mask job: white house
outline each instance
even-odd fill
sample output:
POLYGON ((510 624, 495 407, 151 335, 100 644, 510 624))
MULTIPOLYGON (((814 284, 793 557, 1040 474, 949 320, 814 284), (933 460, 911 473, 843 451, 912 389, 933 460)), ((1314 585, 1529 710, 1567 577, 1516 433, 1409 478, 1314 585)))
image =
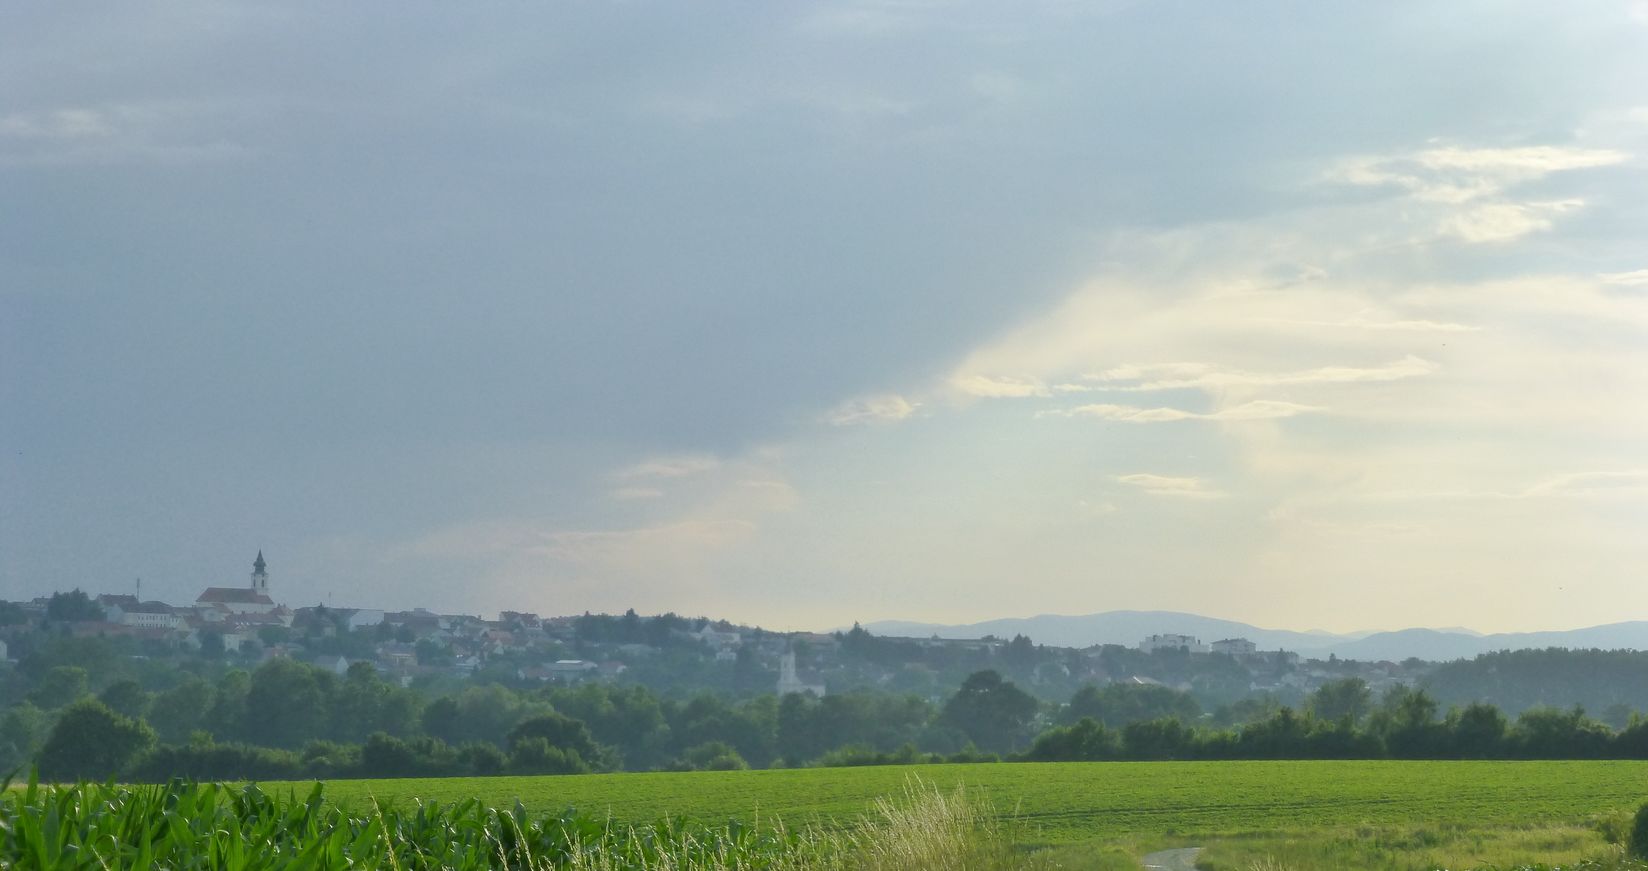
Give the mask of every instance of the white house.
POLYGON ((113 594, 104 594, 98 596, 95 601, 103 609, 106 621, 112 623, 121 623, 126 610, 140 605, 135 595, 113 594))
POLYGON ((119 617, 109 616, 110 622, 114 622, 127 626, 173 630, 185 628, 187 622, 184 616, 171 607, 159 602, 144 602, 133 604, 127 604, 119 608, 119 617))

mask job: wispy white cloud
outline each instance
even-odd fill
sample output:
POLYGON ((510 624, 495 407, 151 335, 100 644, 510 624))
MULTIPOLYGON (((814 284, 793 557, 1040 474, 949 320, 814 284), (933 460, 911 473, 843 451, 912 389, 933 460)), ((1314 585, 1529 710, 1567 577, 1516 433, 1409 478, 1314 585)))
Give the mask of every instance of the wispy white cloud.
POLYGON ((1222 498, 1228 494, 1210 487, 1204 479, 1197 477, 1185 477, 1165 476, 1147 473, 1135 473, 1117 476, 1115 480, 1119 483, 1137 488, 1150 495, 1190 499, 1213 499, 1222 498))
POLYGON ((1237 370, 1221 370, 1205 364, 1177 363, 1120 367, 1087 376, 1097 389, 1132 392, 1195 388, 1206 389, 1393 381, 1432 374, 1439 368, 1435 363, 1411 355, 1383 366, 1365 368, 1336 366, 1277 373, 1262 373, 1237 370))
POLYGON ((252 151, 245 145, 208 131, 204 119, 224 114, 222 107, 182 102, 157 102, 64 107, 0 115, 0 164, 52 166, 90 164, 166 163, 183 164, 243 157, 252 151))
POLYGON ((1625 152, 1608 149, 1585 149, 1555 146, 1507 148, 1477 148, 1443 147, 1392 156, 1358 157, 1342 161, 1329 172, 1332 179, 1360 186, 1391 186, 1407 191, 1414 199, 1429 202, 1459 204, 1498 195, 1513 186, 1538 179, 1554 173, 1615 165, 1630 159, 1625 152))
POLYGON ((1474 244, 1505 241, 1552 228, 1557 217, 1584 207, 1583 198, 1516 202, 1509 195, 1516 187, 1558 173, 1619 165, 1630 159, 1626 151, 1555 146, 1538 146, 1503 148, 1466 148, 1450 146, 1426 149, 1398 155, 1354 157, 1340 162, 1327 174, 1331 180, 1359 186, 1388 187, 1403 191, 1409 202, 1431 206, 1441 211, 1435 230, 1440 236, 1474 244))
POLYGON ((1528 497, 1543 496, 1598 497, 1648 495, 1648 470, 1625 470, 1621 471, 1593 471, 1561 475, 1540 482, 1527 489, 1522 495, 1528 497))
POLYGON ((1599 274, 1598 279, 1606 284, 1618 286, 1633 287, 1648 287, 1648 269, 1642 269, 1633 271, 1599 274))
POLYGON ((895 422, 907 419, 915 412, 917 405, 897 394, 882 394, 850 400, 837 407, 826 416, 827 421, 834 426, 849 426, 862 424, 895 422))
POLYGON ((965 395, 982 398, 1012 398, 1045 397, 1052 395, 1050 389, 1038 379, 1029 378, 965 374, 953 378, 950 383, 954 388, 965 395))
POLYGON ((1517 203, 1494 203, 1472 206, 1444 220, 1439 228, 1442 233, 1469 243, 1484 243, 1514 239, 1531 233, 1550 229, 1554 224, 1554 217, 1583 208, 1584 200, 1575 198, 1556 201, 1517 203))
POLYGON ((1340 320, 1309 320, 1274 318, 1264 319, 1268 322, 1294 326, 1402 332, 1478 332, 1482 327, 1459 323, 1417 319, 1381 320, 1357 316, 1340 320))
POLYGON ((616 473, 616 477, 622 480, 683 478, 702 474, 716 470, 721 466, 721 461, 714 457, 705 455, 688 455, 684 456, 664 457, 653 458, 625 468, 616 473))
POLYGON ((1204 413, 1169 407, 1148 408, 1114 404, 1090 404, 1067 409, 1044 412, 1037 416, 1089 418, 1135 423, 1155 423, 1191 420, 1233 422, 1288 418, 1304 414, 1324 412, 1326 408, 1276 400, 1254 400, 1230 408, 1204 413))

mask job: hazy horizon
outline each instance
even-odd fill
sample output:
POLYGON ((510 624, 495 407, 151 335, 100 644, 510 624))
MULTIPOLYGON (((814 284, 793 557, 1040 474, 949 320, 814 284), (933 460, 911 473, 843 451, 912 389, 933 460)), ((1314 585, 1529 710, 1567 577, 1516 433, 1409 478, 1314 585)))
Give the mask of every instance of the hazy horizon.
POLYGON ((1648 616, 1640 581, 1648 547, 1648 3, 1434 5, 841 2, 797 6, 552 4, 499 7, 178 1, 139 5, 13 4, 0 15, 0 328, 0 599, 75 587, 190 603, 205 585, 242 585, 261 547, 278 601, 456 612, 680 611, 787 629, 897 618, 956 624, 1026 613, 1178 610, 1272 627, 1465 626, 1486 633, 1592 626, 1648 616))

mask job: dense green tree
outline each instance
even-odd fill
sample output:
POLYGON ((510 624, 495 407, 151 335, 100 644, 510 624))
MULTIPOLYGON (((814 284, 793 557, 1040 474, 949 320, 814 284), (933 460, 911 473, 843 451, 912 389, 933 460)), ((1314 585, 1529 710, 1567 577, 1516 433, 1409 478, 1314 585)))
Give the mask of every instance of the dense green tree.
POLYGON ((1351 723, 1360 722, 1372 708, 1372 692, 1363 679, 1351 677, 1325 683, 1310 695, 1307 707, 1311 714, 1321 721, 1335 722, 1348 718, 1351 723))
POLYGON ((1424 690, 1400 685, 1389 688, 1383 697, 1380 708, 1370 718, 1370 729, 1380 736, 1391 757, 1409 759, 1442 758, 1451 754, 1450 739, 1446 726, 1437 721, 1438 702, 1424 690))
POLYGON ((641 686, 613 687, 595 683, 587 683, 573 688, 553 688, 545 693, 546 700, 558 711, 585 723, 596 741, 617 748, 627 766, 644 768, 660 766, 666 761, 671 738, 670 730, 660 702, 650 691, 641 686))
POLYGON ((465 731, 460 708, 457 699, 448 696, 436 699, 424 706, 420 718, 422 732, 450 743, 462 742, 465 731))
POLYGON ((331 726, 328 734, 334 739, 355 742, 374 732, 404 737, 414 733, 418 725, 418 702, 416 696, 382 679, 375 665, 365 661, 358 661, 350 665, 343 679, 332 692, 331 726))
POLYGON ((377 778, 410 777, 426 773, 418 754, 407 742, 382 732, 373 732, 361 747, 361 772, 363 776, 377 778))
POLYGON ((257 745, 281 748, 296 748, 311 740, 325 736, 327 730, 331 687, 335 680, 335 674, 283 657, 277 657, 260 666, 252 675, 246 699, 244 734, 257 745))
POLYGON ((1036 738, 1025 758, 1035 761, 1097 761, 1117 758, 1121 755, 1120 739, 1118 734, 1092 718, 1083 718, 1073 725, 1050 729, 1036 738))
POLYGON ((1128 758, 1143 760, 1167 760, 1188 758, 1193 755, 1193 734, 1181 721, 1171 718, 1130 723, 1122 729, 1122 745, 1128 758))
POLYGON ((971 674, 944 706, 941 719, 964 733, 981 749, 992 752, 1011 752, 1027 741, 1029 729, 1039 710, 1039 702, 992 669, 971 674))
POLYGON ((31 702, 24 701, 7 709, 0 717, 0 776, 26 765, 34 756, 48 735, 51 725, 50 716, 31 702))
POLYGON ((1507 730, 1507 720, 1501 711, 1493 706, 1479 703, 1472 703, 1464 708, 1450 711, 1446 724, 1452 736, 1453 753, 1460 758, 1475 759, 1499 758, 1505 751, 1505 741, 1507 730))
POLYGON ((66 708, 52 729, 40 753, 39 762, 42 776, 54 780, 72 780, 86 778, 103 778, 119 773, 155 743, 155 734, 145 723, 116 713, 95 699, 83 699, 66 708))
POLYGON ((574 751, 557 748, 541 737, 527 737, 513 744, 509 756, 509 769, 510 773, 527 775, 587 773, 590 769, 588 764, 574 751))
POLYGON ((100 701, 119 714, 136 719, 143 719, 148 714, 153 697, 135 680, 121 679, 110 684, 98 696, 100 701))
POLYGON ((76 588, 68 592, 54 592, 48 601, 46 609, 46 618, 53 622, 66 622, 99 621, 105 619, 105 611, 92 598, 80 589, 76 588))
POLYGON ((1509 736, 1509 743, 1515 756, 1530 759, 1581 759, 1596 758, 1606 755, 1611 734, 1607 727, 1585 716, 1583 708, 1576 706, 1568 710, 1540 707, 1529 709, 1519 716, 1509 736))
POLYGON ((693 697, 686 704, 672 707, 666 711, 673 743, 681 749, 720 739, 734 746, 742 757, 758 767, 766 767, 777 754, 778 701, 770 695, 748 700, 737 706, 714 694, 704 693, 693 697))
POLYGON ((1016 634, 1010 642, 1002 648, 1001 654, 1004 662, 1011 668, 1020 671, 1024 671, 1034 667, 1042 657, 1041 652, 1029 637, 1022 634, 1016 634))
POLYGON ((1213 725, 1220 727, 1240 726, 1271 717, 1282 707, 1282 703, 1274 694, 1263 693, 1250 696, 1228 705, 1221 706, 1212 714, 1213 725))
POLYGON ((507 746, 513 751, 523 741, 530 739, 541 739, 561 751, 573 753, 586 763, 594 764, 603 757, 603 753, 596 743, 583 722, 555 712, 548 712, 523 720, 510 731, 507 737, 507 746))
POLYGON ((31 700, 42 708, 50 710, 66 706, 89 694, 89 683, 87 670, 78 666, 62 665, 50 668, 41 679, 31 695, 31 700))
POLYGON ((494 745, 476 742, 462 745, 457 750, 458 762, 471 774, 477 776, 491 776, 502 774, 507 768, 509 761, 508 757, 494 745))
POLYGON ((155 695, 146 718, 163 742, 176 744, 185 742, 193 732, 203 727, 212 703, 214 692, 211 685, 198 676, 190 675, 176 685, 155 695))
POLYGON ((246 736, 247 704, 251 686, 251 674, 241 669, 231 669, 221 677, 212 696, 211 705, 202 723, 204 729, 219 738, 240 738, 246 736))
POLYGON ((1241 758, 1260 759, 1281 759, 1299 756, 1307 743, 1310 730, 1310 723, 1290 708, 1284 707, 1277 710, 1270 718, 1247 724, 1241 730, 1232 751, 1241 758))
POLYGON ((1060 721, 1073 723, 1085 718, 1091 718, 1112 728, 1121 728, 1131 723, 1172 717, 1189 723, 1201 715, 1201 707, 1191 695, 1165 686, 1146 684, 1116 683, 1100 688, 1090 685, 1080 688, 1060 713, 1060 721))

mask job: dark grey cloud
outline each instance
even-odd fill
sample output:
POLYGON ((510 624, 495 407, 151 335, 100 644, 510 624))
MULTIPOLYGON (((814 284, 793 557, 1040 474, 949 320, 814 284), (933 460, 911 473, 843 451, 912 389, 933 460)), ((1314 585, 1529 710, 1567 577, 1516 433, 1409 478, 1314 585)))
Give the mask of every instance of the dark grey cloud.
POLYGON ((1108 256, 1116 233, 1270 216, 1325 196, 1310 180, 1341 154, 1399 152, 1435 136, 1506 142, 1568 136, 1587 114, 1639 98, 1642 30, 1618 15, 1478 5, 1138 4, 761 6, 722 4, 308 4, 172 2, 134 7, 20 3, 0 13, 0 376, 0 485, 0 596, 74 583, 99 588, 131 571, 194 578, 276 537, 300 550, 329 535, 387 539, 479 515, 522 513, 596 523, 606 516, 592 472, 653 452, 733 452, 790 434, 850 397, 941 374, 1001 326, 1047 307, 1108 256))

